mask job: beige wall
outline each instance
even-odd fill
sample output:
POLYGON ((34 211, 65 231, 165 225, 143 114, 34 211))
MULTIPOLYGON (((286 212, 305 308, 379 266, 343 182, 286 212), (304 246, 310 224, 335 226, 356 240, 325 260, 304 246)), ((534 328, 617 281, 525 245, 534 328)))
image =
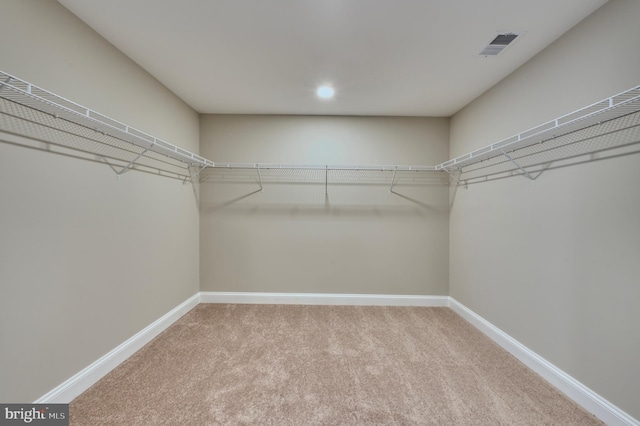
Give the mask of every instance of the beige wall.
MULTIPOLYGON (((640 219, 640 158, 637 154, 545 172, 533 187, 526 179, 519 177, 474 185, 457 191, 450 219, 450 292, 452 296, 636 418, 640 418, 637 397, 640 393, 640 288, 639 284, 640 219)), ((640 57, 638 53, 640 2, 612 0, 514 73, 453 117, 451 123, 451 155, 456 156, 499 140, 565 113, 640 84, 640 57)))
MULTIPOLYGON (((126 173, 120 181, 107 166, 6 144, 6 135, 0 141, 0 343, 0 402, 27 402, 35 400, 97 359, 198 291, 198 211, 191 187, 175 180, 137 172, 126 173)), ((187 149, 197 152, 199 140, 198 115, 159 83, 53 0, 3 0, 0 15, 0 69, 187 149)))
MULTIPOLYGON (((477 185, 458 191, 449 219, 448 190, 437 182, 396 187, 405 198, 389 193, 385 185, 331 185, 326 199, 323 185, 266 184, 264 192, 254 194, 256 182, 203 184, 199 234, 198 213, 191 188, 169 179, 132 172, 120 180, 105 166, 0 143, 0 402, 33 401, 198 291, 200 254, 200 288, 204 291, 260 291, 410 294, 451 295, 639 419, 635 398, 640 393, 637 361, 640 351, 638 264, 640 202, 638 156, 630 156, 547 172, 534 187, 520 177, 477 185)), ((201 116, 201 154, 216 161, 357 164, 436 164, 449 158, 449 129, 452 157, 475 149, 639 83, 640 57, 637 53, 639 1, 612 1, 483 96, 449 120, 412 118, 201 116)), ((0 68, 191 151, 199 151, 198 115, 57 3, 48 0, 4 0, 0 17, 0 68)))
MULTIPOLYGON (((206 291, 245 291, 446 295, 448 291, 448 191, 437 176, 434 181, 418 185, 399 185, 394 189, 405 197, 389 194, 389 185, 329 185, 326 198, 324 184, 266 183, 263 192, 252 193, 259 187, 256 181, 237 183, 219 180, 201 185, 201 290, 206 291)), ((434 164, 448 157, 448 120, 423 118, 260 116, 207 115, 201 117, 201 154, 217 162, 255 162, 321 164, 434 164)))

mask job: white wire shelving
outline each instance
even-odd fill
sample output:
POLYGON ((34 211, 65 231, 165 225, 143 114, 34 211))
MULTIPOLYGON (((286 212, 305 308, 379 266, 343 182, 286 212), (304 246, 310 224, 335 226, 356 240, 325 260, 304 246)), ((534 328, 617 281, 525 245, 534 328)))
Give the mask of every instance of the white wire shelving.
POLYGON ((192 175, 190 168, 200 169, 213 166, 213 162, 99 113, 4 72, 0 71, 0 131, 46 144, 46 150, 52 151, 52 146, 56 148, 55 153, 75 156, 109 164, 119 176, 127 171, 135 169, 188 180, 192 175))
POLYGON ((235 183, 257 183, 261 191, 266 183, 276 183, 315 184, 324 185, 326 192, 329 185, 377 185, 388 186, 391 193, 396 185, 436 185, 448 184, 448 175, 436 170, 434 166, 404 165, 312 165, 290 164, 260 163, 217 163, 212 167, 205 170, 200 176, 200 182, 235 183))
POLYGON ((452 182, 463 185, 517 175, 523 176, 534 182, 546 170, 567 161, 592 156, 583 161, 593 160, 598 155, 608 152, 618 152, 622 155, 637 152, 629 149, 640 143, 640 85, 628 90, 547 122, 503 140, 435 166, 436 170, 446 170, 452 177, 452 182))
POLYGON ((519 175, 534 181, 545 171, 566 160, 614 152, 628 155, 640 142, 640 85, 493 144, 434 166, 422 165, 320 165, 257 163, 226 163, 214 162, 145 133, 4 72, 0 71, 0 141, 20 144, 33 148, 107 164, 120 176, 130 170, 138 170, 194 182, 231 182, 254 181, 263 189, 263 183, 300 183, 323 184, 350 184, 389 185, 392 192, 396 184, 444 184, 463 185, 519 175), (18 137, 8 141, 2 134, 18 137))

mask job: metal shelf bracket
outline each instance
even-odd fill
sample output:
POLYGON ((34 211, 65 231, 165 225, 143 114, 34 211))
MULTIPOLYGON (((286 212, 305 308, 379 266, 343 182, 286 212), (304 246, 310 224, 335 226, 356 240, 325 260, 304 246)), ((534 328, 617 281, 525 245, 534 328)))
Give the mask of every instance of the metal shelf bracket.
POLYGON ((119 179, 121 175, 132 169, 133 167, 136 163, 155 143, 155 141, 151 146, 145 149, 119 171, 115 172, 118 178, 119 179))
POLYGON ((260 170, 259 164, 256 164, 255 166, 257 170, 258 177, 260 189, 261 192, 263 192, 263 185, 260 170))
POLYGON ((530 175, 521 165, 510 156, 509 156, 507 152, 502 149, 500 149, 500 150, 505 157, 512 163, 522 172, 525 177, 532 181, 532 184, 535 184, 535 180, 539 175, 535 178, 530 175))
MULTIPOLYGON (((461 182, 460 181, 460 177, 462 173, 461 167, 457 167, 454 172, 452 172, 447 168, 444 169, 449 175, 451 177, 452 181, 454 184, 454 186, 459 186, 461 182)), ((468 187, 466 183, 465 182, 464 186, 466 190, 468 187)))
POLYGON ((394 170, 390 187, 389 192, 389 193, 393 193, 393 188, 395 184, 395 180, 397 171, 397 167, 398 166, 394 167, 394 170))
POLYGON ((328 171, 329 167, 327 164, 325 167, 325 196, 328 196, 328 171))
MULTIPOLYGON (((191 165, 193 166, 189 167, 190 180, 194 185, 198 180, 200 173, 207 167, 206 163, 205 165, 191 165)), ((185 178, 183 182, 183 184, 187 184, 187 178, 185 178)))
POLYGON ((0 92, 2 92, 5 88, 7 83, 11 83, 12 79, 12 77, 8 76, 6 80, 4 82, 0 81, 0 92))

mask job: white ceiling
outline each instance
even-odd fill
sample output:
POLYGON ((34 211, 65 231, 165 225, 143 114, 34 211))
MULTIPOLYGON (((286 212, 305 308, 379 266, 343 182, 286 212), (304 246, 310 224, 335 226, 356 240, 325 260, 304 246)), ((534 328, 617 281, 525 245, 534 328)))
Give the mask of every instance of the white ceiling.
POLYGON ((498 82, 587 16, 604 4, 607 0, 58 0, 67 8, 170 89, 200 113, 444 116, 450 116, 498 82), (484 57, 477 54, 500 32, 524 33, 498 57, 484 57), (322 83, 333 84, 337 96, 328 102, 315 97, 315 88, 322 83))

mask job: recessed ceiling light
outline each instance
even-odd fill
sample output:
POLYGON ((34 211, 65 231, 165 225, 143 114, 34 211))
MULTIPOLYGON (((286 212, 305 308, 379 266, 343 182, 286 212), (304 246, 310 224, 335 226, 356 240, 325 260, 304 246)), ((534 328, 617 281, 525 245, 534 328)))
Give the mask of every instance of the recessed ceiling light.
POLYGON ((331 86, 327 85, 323 85, 318 88, 316 92, 317 96, 323 99, 330 99, 334 97, 335 91, 331 86))

